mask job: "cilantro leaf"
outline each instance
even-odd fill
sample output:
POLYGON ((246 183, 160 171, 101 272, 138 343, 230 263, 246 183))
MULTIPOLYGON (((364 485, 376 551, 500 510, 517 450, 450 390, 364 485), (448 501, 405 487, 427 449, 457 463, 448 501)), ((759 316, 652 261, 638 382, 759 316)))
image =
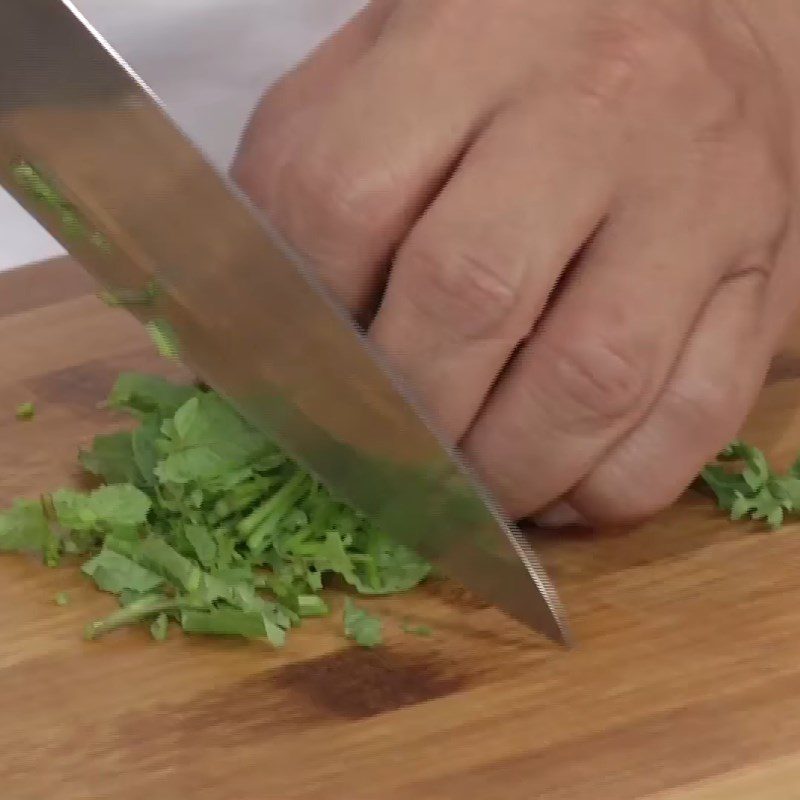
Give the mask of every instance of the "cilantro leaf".
POLYGON ((148 496, 131 484, 105 485, 87 495, 67 490, 60 490, 53 495, 53 502, 59 522, 70 530, 111 531, 118 528, 128 529, 141 525, 145 522, 152 505, 148 496))
POLYGON ((106 404, 111 408, 126 411, 138 416, 156 413, 161 418, 171 417, 185 403, 198 392, 192 387, 178 385, 159 377, 134 373, 124 373, 118 379, 106 404))
POLYGON ((95 437, 91 450, 79 452, 79 460, 84 469, 112 484, 129 483, 137 485, 142 481, 133 456, 132 435, 129 431, 95 437))
POLYGON ((52 536, 51 530, 41 501, 18 500, 10 510, 0 514, 0 551, 13 552, 22 552, 27 551, 42 552, 52 536))
POLYGON ((345 634, 348 638, 352 638, 359 646, 370 648, 377 646, 382 643, 382 624, 380 619, 357 607, 351 598, 346 598, 344 609, 344 618, 345 634))
POLYGON ((199 561, 205 568, 209 569, 215 565, 218 550, 216 542, 211 532, 205 526, 197 524, 188 524, 185 529, 185 535, 188 541, 191 545, 199 561))
POLYGON ((719 454, 717 463, 708 465, 700 476, 716 495, 719 506, 730 514, 732 520, 750 519, 764 522, 775 531, 783 525, 787 517, 800 515, 800 460, 794 464, 786 474, 780 474, 773 471, 761 450, 737 439, 729 445, 719 454))
POLYGON ((162 577, 125 556, 107 547, 83 565, 82 571, 93 579, 98 587, 102 590, 116 594, 129 590, 140 593, 150 592, 160 587, 164 582, 162 577))
POLYGON ((228 404, 221 398, 211 393, 193 397, 178 409, 170 423, 162 428, 163 439, 161 440, 164 456, 155 469, 155 474, 161 483, 187 484, 193 481, 205 481, 244 467, 267 447, 267 441, 259 434, 228 404))

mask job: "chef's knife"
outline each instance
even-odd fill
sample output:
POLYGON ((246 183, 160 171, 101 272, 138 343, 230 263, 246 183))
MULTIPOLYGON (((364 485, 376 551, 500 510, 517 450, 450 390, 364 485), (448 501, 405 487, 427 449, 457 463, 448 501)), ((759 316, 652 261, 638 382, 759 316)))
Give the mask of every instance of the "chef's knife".
POLYGON ((168 327, 178 343, 182 359, 337 494, 358 508, 398 541, 415 549, 446 573, 519 620, 562 642, 567 636, 556 594, 525 538, 495 509, 490 497, 454 452, 425 420, 424 415, 360 333, 321 287, 312 273, 229 182, 213 168, 167 116, 154 96, 67 0, 1 0, 0 5, 0 182, 109 290, 144 300, 130 308, 140 319, 168 327))

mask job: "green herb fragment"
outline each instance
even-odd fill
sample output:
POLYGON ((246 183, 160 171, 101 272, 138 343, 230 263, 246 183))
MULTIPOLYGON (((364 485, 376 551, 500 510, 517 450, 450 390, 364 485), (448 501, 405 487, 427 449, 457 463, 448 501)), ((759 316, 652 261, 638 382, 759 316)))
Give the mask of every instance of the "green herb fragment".
POLYGON ((160 612, 150 626, 150 632, 152 637, 157 641, 165 641, 168 635, 169 621, 169 616, 164 612, 160 612))
POLYGON ((158 285, 155 281, 151 281, 142 289, 128 289, 106 290, 100 292, 99 297, 109 306, 115 308, 127 308, 139 306, 150 306, 154 303, 160 292, 158 285))
POLYGON ((85 628, 85 638, 92 640, 119 628, 129 626, 150 619, 163 612, 172 612, 181 610, 185 603, 176 598, 170 598, 163 595, 153 594, 141 596, 126 603, 118 610, 103 619, 92 622, 85 628))
POLYGON ((67 606, 69 604, 70 600, 68 593, 62 591, 56 594, 54 598, 55 604, 61 607, 67 606))
POLYGON ((738 440, 724 449, 718 456, 718 462, 707 466, 700 475, 714 493, 721 509, 729 513, 732 520, 750 519, 764 521, 773 530, 780 528, 787 518, 800 516, 800 462, 796 462, 786 474, 773 472, 761 450, 738 440))
POLYGON ((20 421, 28 421, 33 419, 35 415, 35 405, 31 402, 25 402, 18 406, 16 410, 16 418, 20 421))
POLYGON ((197 634, 224 635, 240 636, 247 638, 265 638, 276 647, 282 647, 285 641, 285 630, 278 626, 264 615, 253 611, 244 611, 232 609, 213 609, 209 611, 186 611, 181 616, 181 624, 185 632, 197 634))
MULTIPOLYGON (((203 386, 180 386, 152 376, 125 374, 119 379, 107 402, 109 408, 130 413, 139 423, 132 431, 96 437, 92 447, 79 455, 83 467, 107 483, 91 493, 62 490, 36 500, 19 502, 0 516, 0 551, 40 552, 47 563, 57 564, 64 554, 84 555, 83 572, 101 589, 117 596, 120 609, 86 627, 86 637, 95 638, 121 627, 145 624, 156 639, 166 634, 165 620, 178 622, 186 633, 240 636, 282 646, 288 631, 304 618, 327 615, 330 610, 320 594, 328 579, 336 575, 366 595, 408 590, 427 577, 429 566, 408 549, 397 545, 356 512, 330 495, 314 478, 289 459, 221 397, 203 386)), ((367 642, 380 639, 380 621, 368 616, 354 628, 352 635, 367 642)))
POLYGON ((312 617, 325 616, 330 613, 329 607, 322 598, 316 595, 301 595, 297 597, 298 605, 298 612, 301 617, 312 617))
POLYGON ((91 577, 100 589, 115 594, 119 594, 126 590, 141 593, 147 593, 160 587, 164 582, 162 577, 122 554, 116 552, 107 546, 83 566, 82 570, 85 574, 91 577))
POLYGON ((360 646, 368 648, 376 647, 382 643, 382 625, 381 620, 356 606, 352 599, 348 598, 345 600, 344 615, 345 636, 354 640, 360 646))
POLYGON ((145 327, 159 354, 163 357, 170 360, 176 361, 180 361, 180 350, 176 333, 170 324, 165 319, 154 319, 146 322, 145 327))
POLYGON ((43 553, 52 534, 44 509, 42 501, 17 500, 10 510, 0 514, 0 552, 38 552, 43 553))
POLYGON ((417 625, 412 624, 406 621, 404 621, 401 626, 402 631, 407 634, 423 637, 429 637, 433 635, 433 630, 428 626, 423 624, 417 625))
POLYGON ((16 183, 28 196, 33 201, 46 207, 59 224, 64 234, 74 240, 84 240, 89 244, 105 252, 110 249, 109 243, 100 232, 92 230, 77 210, 50 181, 30 163, 21 161, 12 166, 11 173, 16 183))

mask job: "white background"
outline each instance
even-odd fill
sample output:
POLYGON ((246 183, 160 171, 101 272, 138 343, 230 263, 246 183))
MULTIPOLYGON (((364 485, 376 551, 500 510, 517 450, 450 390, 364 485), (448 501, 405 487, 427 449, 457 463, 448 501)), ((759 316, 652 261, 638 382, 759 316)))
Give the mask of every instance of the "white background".
MULTIPOLYGON (((220 167, 227 166, 250 111, 265 87, 286 71, 363 5, 363 0, 73 0, 79 8, 161 98, 174 118, 220 167)), ((62 249, 0 189, 0 270, 60 254, 62 249)))

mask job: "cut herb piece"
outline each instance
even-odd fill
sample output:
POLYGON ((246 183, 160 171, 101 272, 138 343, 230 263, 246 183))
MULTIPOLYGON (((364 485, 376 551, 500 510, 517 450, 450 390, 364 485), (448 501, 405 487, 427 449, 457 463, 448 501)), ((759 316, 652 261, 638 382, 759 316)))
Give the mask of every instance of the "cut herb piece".
POLYGON ((154 414, 161 420, 174 416, 178 409, 199 392, 193 387, 173 383, 160 377, 135 373, 123 373, 118 379, 106 403, 111 408, 128 412, 138 417, 154 414))
POLYGON ((59 606, 63 607, 69 605, 70 599, 68 593, 63 591, 56 594, 54 598, 54 602, 59 606))
POLYGON ((382 624, 379 618, 370 614, 356 605, 351 598, 346 598, 344 609, 344 619, 345 635, 354 640, 359 646, 370 648, 380 645, 382 641, 382 624))
POLYGON ((209 611, 186 611, 181 616, 181 624, 185 632, 197 634, 226 635, 241 636, 247 638, 265 638, 276 647, 282 647, 285 641, 285 631, 262 614, 232 609, 213 609, 209 611))
POLYGON ((115 308, 127 308, 139 306, 151 306, 160 294, 160 289, 156 281, 151 281, 142 289, 130 289, 104 290, 99 293, 99 298, 109 306, 115 308))
MULTIPOLYGON (((121 609, 87 627, 90 639, 125 625, 148 624, 153 635, 162 635, 164 617, 180 622, 186 632, 263 638, 280 647, 289 628, 308 617, 328 615, 330 609, 320 595, 327 578, 335 574, 362 593, 380 594, 409 589, 427 576, 429 566, 410 551, 395 544, 351 508, 339 502, 218 395, 204 387, 176 385, 157 377, 127 374, 120 377, 106 405, 132 414, 140 423, 133 431, 97 437, 80 459, 86 469, 106 480, 106 485, 92 492, 59 491, 35 501, 22 502, 0 516, 0 550, 40 552, 53 565, 65 554, 88 555, 83 571, 99 588, 117 596, 121 609)), ((380 640, 380 621, 359 611, 352 618, 349 635, 366 644, 380 640)))
POLYGON ((125 605, 105 618, 93 622, 86 626, 85 635, 86 639, 95 639, 116 629, 138 623, 144 620, 151 619, 162 613, 180 610, 189 603, 176 598, 157 594, 149 594, 140 597, 125 605))
POLYGON ((93 579, 97 586, 104 591, 119 594, 126 590, 142 593, 150 592, 160 587, 165 582, 161 576, 149 570, 127 557, 105 547, 100 553, 95 556, 82 567, 82 571, 93 579))
POLYGON ((423 637, 431 637, 434 631, 429 626, 422 624, 415 625, 407 621, 404 621, 401 626, 402 631, 407 634, 423 637))
POLYGON ((165 641, 168 634, 169 618, 165 612, 161 612, 152 623, 150 627, 150 631, 153 638, 157 641, 165 641))
POLYGON ((128 483, 136 485, 141 484, 141 477, 133 457, 132 434, 128 432, 114 433, 95 437, 92 449, 88 451, 80 451, 79 460, 84 469, 112 484, 123 484, 128 483))
POLYGON ((145 327, 159 354, 164 358, 175 361, 180 361, 180 350, 177 336, 170 323, 163 319, 154 319, 146 322, 145 327))
POLYGON ((317 595, 299 595, 297 599, 298 607, 298 612, 301 617, 310 617, 325 616, 330 613, 329 607, 322 598, 317 595))
POLYGON ((800 479, 797 473, 799 461, 785 474, 776 473, 770 467, 762 451, 737 439, 719 454, 718 462, 707 466, 700 475, 715 494, 720 508, 728 512, 732 520, 751 519, 764 521, 773 530, 780 528, 788 516, 800 516, 800 479))
POLYGON ((16 410, 16 418, 20 421, 29 421, 33 419, 35 415, 35 405, 31 402, 26 402, 19 405, 16 410))
POLYGON ((18 500, 10 510, 0 514, 0 552, 38 552, 43 553, 52 534, 42 501, 18 500))

